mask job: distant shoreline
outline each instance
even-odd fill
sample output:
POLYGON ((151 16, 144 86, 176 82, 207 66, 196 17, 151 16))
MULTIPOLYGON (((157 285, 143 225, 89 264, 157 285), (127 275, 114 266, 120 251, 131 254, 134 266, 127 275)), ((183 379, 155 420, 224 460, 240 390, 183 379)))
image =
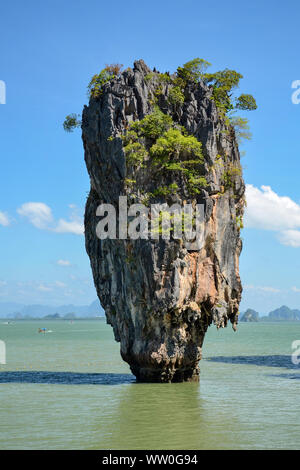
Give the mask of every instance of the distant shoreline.
MULTIPOLYGON (((100 317, 79 317, 71 320, 63 318, 47 318, 43 317, 37 318, 24 318, 18 319, 4 318, 0 318, 0 325, 9 322, 9 324, 19 323, 24 322, 56 322, 74 323, 78 321, 106 321, 105 315, 100 317)), ((271 319, 273 320, 264 319, 256 321, 239 321, 238 326, 246 324, 256 324, 260 323, 265 324, 278 324, 291 323, 300 324, 300 320, 286 320, 288 319, 280 320, 271 319)))
POLYGON ((69 323, 78 321, 105 320, 105 316, 101 316, 97 317, 77 317, 72 319, 62 318, 44 318, 46 317, 22 318, 16 319, 0 317, 0 324, 5 322, 9 322, 11 324, 18 322, 37 321, 45 321, 43 322, 49 321, 51 322, 56 321, 63 322, 67 322, 69 323))

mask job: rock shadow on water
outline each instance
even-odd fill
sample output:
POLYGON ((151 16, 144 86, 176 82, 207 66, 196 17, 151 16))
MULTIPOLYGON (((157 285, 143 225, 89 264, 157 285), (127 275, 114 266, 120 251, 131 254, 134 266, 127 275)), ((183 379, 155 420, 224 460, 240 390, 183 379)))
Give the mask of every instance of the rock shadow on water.
POLYGON ((36 371, 8 371, 6 372, 0 372, 0 383, 19 383, 42 384, 69 385, 121 385, 135 383, 136 381, 134 376, 130 374, 106 373, 93 373, 71 372, 36 371))
POLYGON ((258 356, 252 355, 254 356, 222 356, 210 357, 206 358, 207 361, 223 363, 232 364, 250 365, 254 365, 266 367, 270 367, 292 369, 299 369, 299 366, 294 364, 291 359, 291 355, 268 355, 258 356))

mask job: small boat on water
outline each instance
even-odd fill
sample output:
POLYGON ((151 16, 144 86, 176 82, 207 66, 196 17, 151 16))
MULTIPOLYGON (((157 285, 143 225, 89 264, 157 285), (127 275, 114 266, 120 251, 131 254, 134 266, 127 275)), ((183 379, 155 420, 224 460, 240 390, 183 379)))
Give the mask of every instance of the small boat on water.
POLYGON ((51 333, 54 331, 50 330, 46 329, 48 328, 39 328, 38 331, 38 333, 42 333, 46 334, 47 333, 51 333))

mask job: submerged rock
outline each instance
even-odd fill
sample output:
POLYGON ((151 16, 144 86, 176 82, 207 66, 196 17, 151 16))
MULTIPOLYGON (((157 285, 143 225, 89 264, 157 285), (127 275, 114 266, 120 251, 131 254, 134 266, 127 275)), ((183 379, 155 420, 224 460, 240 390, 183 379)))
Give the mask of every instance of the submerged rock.
POLYGON ((202 345, 208 326, 213 323, 218 327, 225 327, 229 320, 235 328, 242 289, 239 274, 239 257, 242 245, 239 222, 243 216, 244 198, 244 183, 241 175, 240 156, 233 128, 220 116, 211 95, 213 90, 203 83, 188 82, 184 91, 184 102, 179 107, 167 99, 172 85, 157 72, 152 72, 141 59, 135 63, 133 70, 129 69, 104 85, 101 95, 90 99, 89 106, 84 108, 82 124, 85 159, 91 182, 90 193, 86 204, 85 221, 86 250, 90 258, 96 290, 106 314, 107 321, 113 328, 115 339, 119 342, 122 357, 140 381, 168 382, 175 381, 198 380, 202 345), (119 196, 128 196, 128 204, 143 202, 163 202, 183 204, 190 201, 204 205, 204 244, 199 249, 191 250, 184 240, 164 239, 99 239, 96 234, 96 227, 99 221, 96 210, 100 203, 111 203, 118 210, 119 196), (202 143, 204 162, 201 167, 201 173, 208 183, 192 195, 182 172, 159 172, 146 157, 144 165, 130 166, 126 160, 122 138, 132 122, 140 120, 153 112, 155 102, 163 113, 170 115, 176 124, 182 126, 202 143), (175 183, 178 189, 164 196, 155 190, 175 183))

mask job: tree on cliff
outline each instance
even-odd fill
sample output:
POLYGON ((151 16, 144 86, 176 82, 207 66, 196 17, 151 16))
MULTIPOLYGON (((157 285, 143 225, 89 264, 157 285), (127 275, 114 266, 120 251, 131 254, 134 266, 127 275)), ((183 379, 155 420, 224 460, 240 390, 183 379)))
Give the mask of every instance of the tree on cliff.
MULTIPOLYGON (((238 87, 243 75, 233 70, 227 69, 213 73, 206 73, 206 69, 212 65, 207 61, 200 58, 196 58, 178 67, 176 73, 172 76, 168 73, 162 74, 158 74, 160 85, 156 91, 155 101, 161 91, 161 84, 164 82, 168 83, 169 87, 168 101, 172 104, 175 110, 179 107, 183 105, 185 98, 185 90, 188 83, 192 82, 196 83, 201 81, 212 87, 212 94, 211 98, 215 103, 221 116, 225 119, 228 125, 231 124, 235 130, 240 141, 243 138, 249 139, 251 136, 247 119, 229 113, 238 110, 248 111, 257 109, 257 105, 254 97, 249 94, 242 94, 237 97, 233 97, 233 91, 238 87)), ((93 76, 88 85, 88 96, 91 98, 99 98, 106 83, 120 76, 123 64, 110 64, 93 76)), ((71 133, 75 128, 81 127, 81 121, 76 114, 70 114, 66 118, 63 124, 64 130, 71 133)), ((148 74, 145 78, 150 81, 155 74, 154 72, 148 74)))

